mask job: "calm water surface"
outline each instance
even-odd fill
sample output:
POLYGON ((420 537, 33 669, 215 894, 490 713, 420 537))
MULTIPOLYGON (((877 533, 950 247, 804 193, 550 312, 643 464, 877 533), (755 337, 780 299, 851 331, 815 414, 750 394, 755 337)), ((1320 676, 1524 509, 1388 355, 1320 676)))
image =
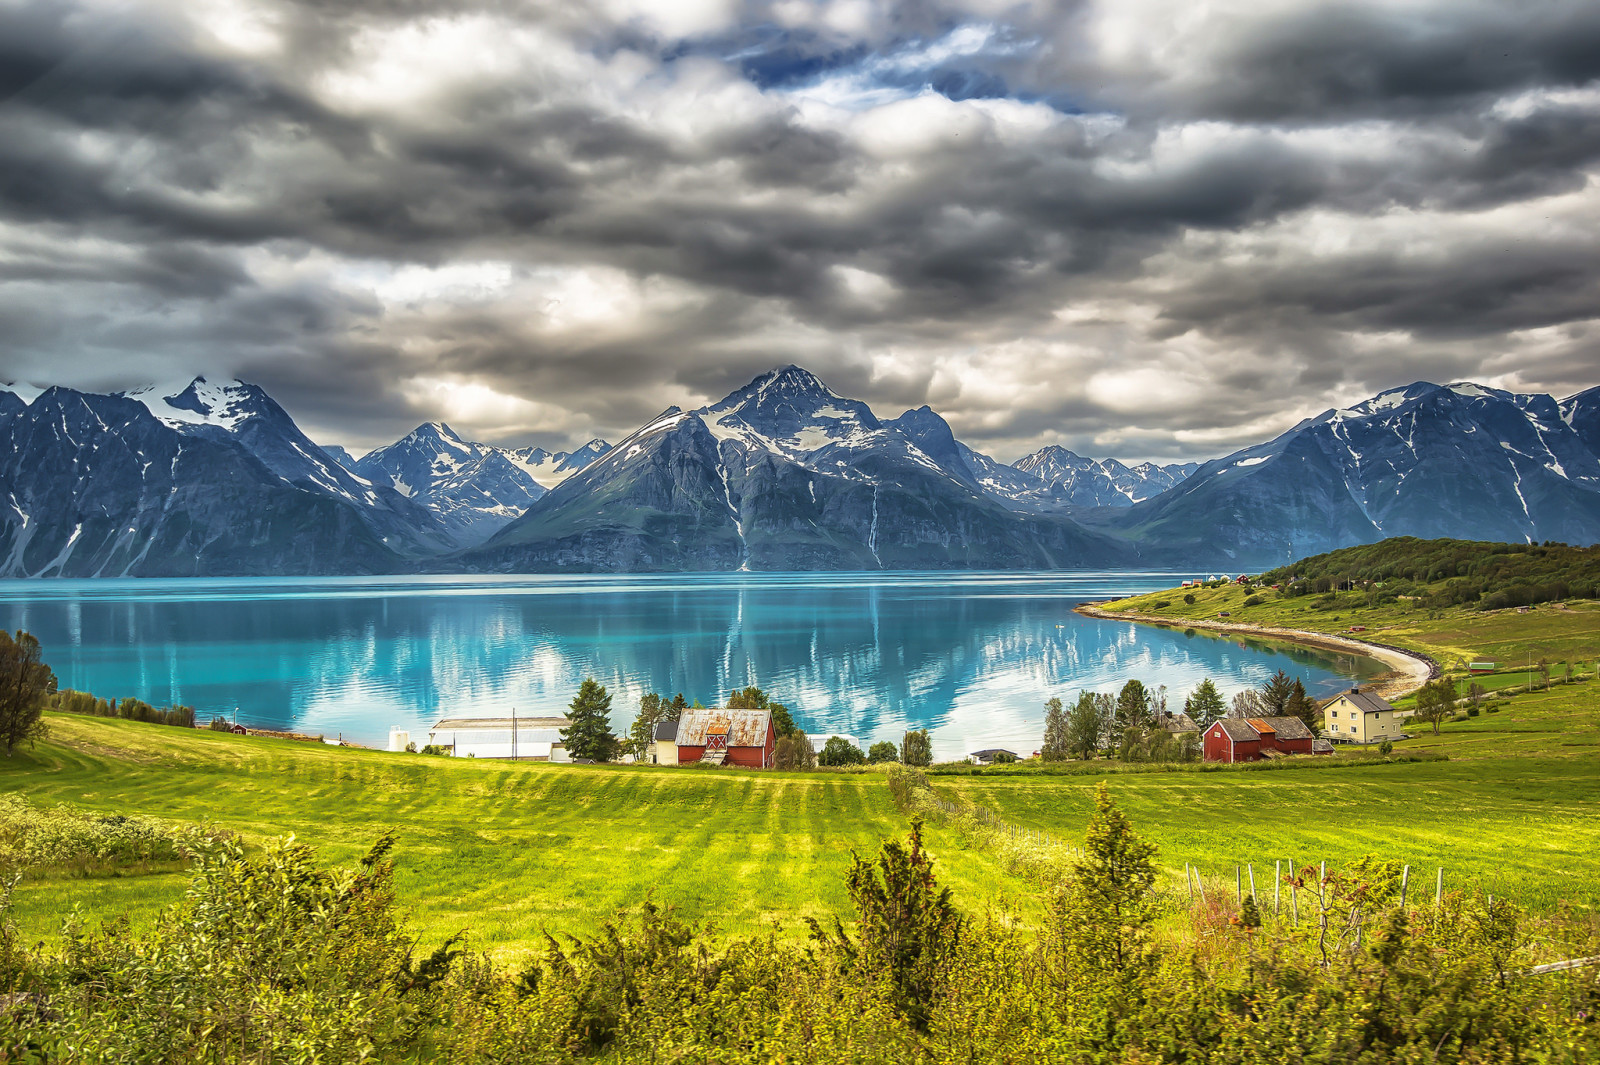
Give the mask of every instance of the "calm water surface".
POLYGON ((1077 602, 1171 586, 1194 573, 991 574, 723 574, 713 575, 0 581, 0 625, 34 632, 63 687, 193 706, 204 716, 237 711, 241 722, 331 735, 382 746, 392 725, 419 737, 442 716, 560 713, 586 675, 604 682, 614 696, 613 726, 624 731, 644 691, 678 692, 711 705, 732 688, 758 684, 792 707, 807 730, 897 741, 906 728, 930 727, 941 759, 990 745, 1028 752, 1038 747, 1045 698, 1071 699, 1079 689, 1114 690, 1131 677, 1171 689, 1175 710, 1191 687, 1209 675, 1228 696, 1285 668, 1319 694, 1376 669, 1369 661, 1083 618, 1071 611, 1077 602))

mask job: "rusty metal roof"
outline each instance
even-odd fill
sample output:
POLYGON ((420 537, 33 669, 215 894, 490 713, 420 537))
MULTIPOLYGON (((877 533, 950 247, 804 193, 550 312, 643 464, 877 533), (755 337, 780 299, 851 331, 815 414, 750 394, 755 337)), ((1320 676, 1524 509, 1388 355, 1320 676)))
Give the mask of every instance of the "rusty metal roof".
POLYGON ((1276 734, 1276 729, 1271 725, 1267 719, 1253 718, 1247 719, 1249 725, 1259 733, 1264 735, 1269 734, 1276 734))
POLYGON ((680 746, 704 746, 708 733, 720 728, 727 732, 729 747, 765 747, 770 725, 770 710, 735 710, 712 708, 708 709, 693 709, 684 711, 678 723, 677 742, 680 746))

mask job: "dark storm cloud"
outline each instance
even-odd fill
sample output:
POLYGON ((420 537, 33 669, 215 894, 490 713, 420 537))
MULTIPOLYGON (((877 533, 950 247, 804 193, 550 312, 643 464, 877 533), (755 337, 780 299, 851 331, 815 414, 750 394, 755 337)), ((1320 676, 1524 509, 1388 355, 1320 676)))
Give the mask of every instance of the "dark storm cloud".
POLYGON ((31 2, 0 9, 0 375, 99 385, 184 370, 239 373, 266 384, 312 427, 369 446, 432 416, 500 438, 556 444, 622 434, 669 403, 703 403, 773 365, 796 360, 889 414, 930 401, 973 443, 1011 458, 1046 441, 1129 455, 1210 455, 1379 388, 1427 376, 1483 377, 1520 387, 1576 390, 1594 355, 1596 168, 1600 143, 1600 13, 1592 5, 1264 6, 1247 13, 1154 3, 1036 5, 1003 19, 953 3, 487 5, 440 1, 343 4, 257 0, 151 3, 128 8, 31 2))

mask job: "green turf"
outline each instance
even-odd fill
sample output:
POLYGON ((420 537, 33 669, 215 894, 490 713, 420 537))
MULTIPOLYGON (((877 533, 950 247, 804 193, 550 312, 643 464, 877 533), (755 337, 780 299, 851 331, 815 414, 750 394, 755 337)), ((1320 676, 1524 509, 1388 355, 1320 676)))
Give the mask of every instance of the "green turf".
MULTIPOLYGON (((288 832, 319 847, 329 860, 350 860, 391 826, 400 832, 396 887, 426 939, 433 940, 470 926, 478 947, 516 954, 537 945, 541 931, 589 931, 616 910, 651 894, 733 932, 750 932, 779 917, 797 935, 800 918, 848 909, 842 878, 852 850, 874 853, 881 839, 906 830, 880 775, 491 763, 367 751, 53 714, 49 740, 0 762, 0 790, 20 790, 37 804, 64 802, 83 810, 142 813, 186 821, 208 820, 256 840, 288 832)), ((18 922, 28 934, 46 934, 74 903, 97 915, 125 910, 143 918, 181 893, 181 874, 30 880, 17 891, 18 922)), ((970 852, 946 863, 946 876, 957 891, 980 905, 1017 889, 989 857, 970 852)))
MULTIPOLYGON (((737 934, 778 922, 787 935, 803 935, 799 917, 849 912, 842 880, 852 847, 865 853, 906 828, 880 773, 806 773, 491 763, 383 753, 53 714, 51 738, 0 763, 0 790, 19 790, 36 802, 217 823, 255 840, 291 831, 335 861, 353 858, 387 827, 400 831, 397 889, 425 943, 469 927, 476 946, 512 960, 538 947, 541 931, 585 931, 649 893, 737 934)), ((1263 883, 1274 859, 1335 862, 1370 853, 1411 863, 1425 880, 1442 864, 1450 887, 1473 884, 1545 907, 1563 898, 1591 908, 1600 902, 1600 683, 1589 681, 1490 701, 1496 712, 1445 723, 1438 738, 1425 731, 1396 750, 1442 751, 1449 761, 1344 765, 1339 768, 1118 773, 1110 777, 1115 796, 1176 872, 1188 861, 1230 886, 1234 864, 1253 862, 1263 883)), ((47 936, 75 905, 90 917, 128 913, 140 921, 182 894, 181 873, 43 878, 24 881, 17 894, 18 923, 27 936, 47 936)), ((979 776, 932 778, 939 794, 994 809, 1012 823, 1072 839, 1081 834, 1099 775, 1043 776, 989 771, 979 776)), ((968 910, 1017 905, 1033 889, 1005 874, 996 858, 936 826, 928 834, 944 880, 968 910)))

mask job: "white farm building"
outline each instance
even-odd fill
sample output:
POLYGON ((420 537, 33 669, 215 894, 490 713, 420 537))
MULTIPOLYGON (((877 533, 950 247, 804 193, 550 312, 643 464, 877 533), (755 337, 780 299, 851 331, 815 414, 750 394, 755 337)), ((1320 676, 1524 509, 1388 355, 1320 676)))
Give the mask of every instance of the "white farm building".
POLYGON ((445 718, 429 729, 428 742, 446 749, 452 756, 562 762, 569 760, 559 732, 571 723, 564 717, 506 717, 502 718, 445 718))

